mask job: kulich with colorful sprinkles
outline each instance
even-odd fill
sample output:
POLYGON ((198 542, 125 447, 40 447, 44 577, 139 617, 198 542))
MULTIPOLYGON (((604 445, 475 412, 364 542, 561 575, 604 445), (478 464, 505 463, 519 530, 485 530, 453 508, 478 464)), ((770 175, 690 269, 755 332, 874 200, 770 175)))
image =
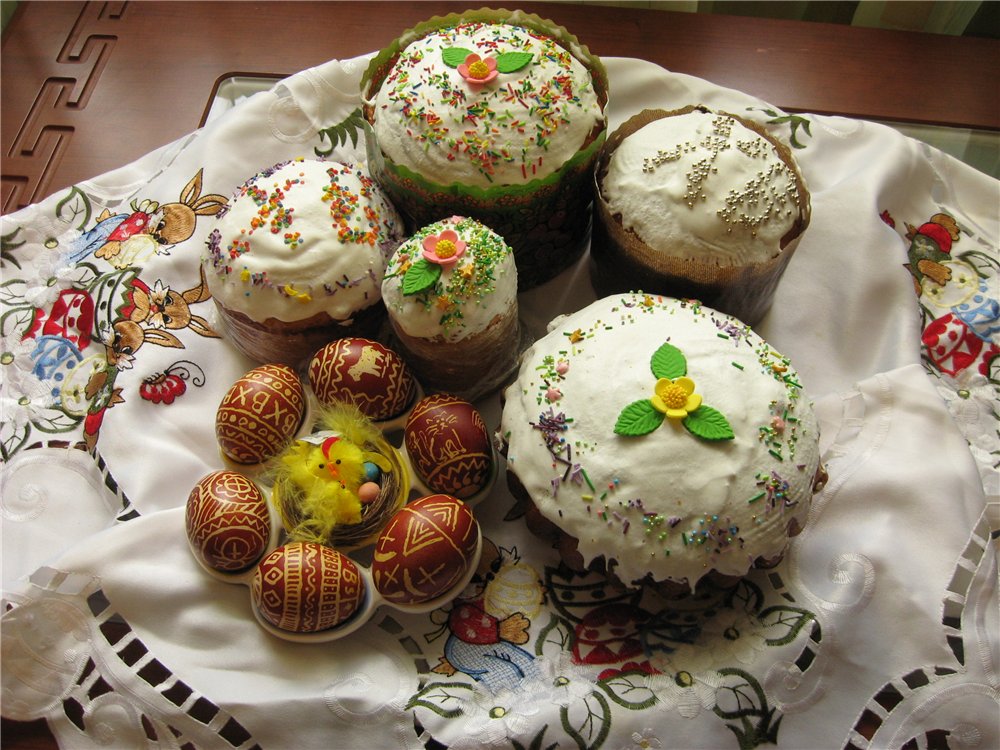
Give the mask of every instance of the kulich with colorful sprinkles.
POLYGON ((220 211, 206 241, 207 251, 203 259, 207 280, 228 336, 239 349, 256 361, 297 365, 330 340, 355 334, 374 336, 384 316, 380 290, 387 260, 403 236, 403 220, 370 176, 362 167, 330 161, 297 159, 265 169, 237 188, 227 208, 220 211))
POLYGON ((388 264, 381 292, 402 355, 427 390, 448 393, 472 400, 499 386, 515 367, 520 335, 517 299, 517 271, 512 251, 502 237, 474 219, 456 216, 424 226, 399 246, 388 264))
POLYGON ((441 29, 407 45, 374 98, 374 132, 381 148, 389 159, 418 171, 426 178, 446 185, 452 182, 482 187, 523 183, 550 175, 581 148, 604 119, 589 70, 553 39, 527 28, 504 23, 468 22, 441 29))
POLYGON ((593 197, 592 168, 606 131, 607 76, 600 61, 563 28, 523 11, 481 10, 433 18, 407 31, 373 59, 362 81, 363 112, 372 129, 366 144, 373 173, 408 220, 410 231, 452 214, 474 217, 504 237, 517 256, 521 291, 557 275, 582 253, 589 228, 590 205, 593 197))
POLYGON ((693 590, 704 577, 720 580, 743 576, 755 566, 774 563, 806 522, 813 493, 825 478, 819 459, 818 428, 810 401, 791 363, 741 321, 693 301, 634 293, 605 297, 578 312, 553 320, 548 333, 524 353, 517 381, 506 390, 500 433, 512 492, 548 526, 558 528, 560 549, 571 551, 575 567, 601 564, 624 582, 651 581, 674 593, 693 590))

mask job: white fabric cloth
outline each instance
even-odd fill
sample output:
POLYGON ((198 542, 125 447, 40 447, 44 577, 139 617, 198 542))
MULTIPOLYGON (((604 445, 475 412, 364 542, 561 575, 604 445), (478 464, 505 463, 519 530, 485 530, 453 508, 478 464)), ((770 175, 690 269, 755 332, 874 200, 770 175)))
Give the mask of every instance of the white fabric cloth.
MULTIPOLYGON (((335 147, 330 158, 361 160, 365 145, 337 126, 353 113, 367 56, 305 70, 212 119, 207 126, 127 166, 3 218, 2 347, 3 544, 2 711, 13 719, 47 718, 62 747, 418 748, 431 738, 453 748, 522 745, 599 748, 753 746, 769 741, 788 748, 925 746, 942 731, 952 747, 1000 747, 997 535, 1000 531, 997 455, 998 251, 999 183, 884 126, 819 115, 788 116, 749 96, 636 60, 609 58, 611 128, 644 107, 676 108, 693 102, 750 115, 793 143, 812 196, 813 217, 759 332, 795 363, 820 415, 829 483, 816 499, 809 524, 777 568, 752 574, 732 599, 667 604, 648 591, 620 593, 593 579, 568 577, 518 517, 502 476, 476 511, 495 564, 448 609, 412 616, 383 606, 363 629, 341 641, 310 645, 278 640, 255 624, 246 587, 218 582, 198 568, 185 542, 184 503, 196 480, 222 466, 214 435, 214 410, 231 383, 252 365, 226 343, 188 327, 167 329, 181 346, 162 346, 151 332, 124 369, 109 370, 100 331, 121 318, 133 280, 182 292, 196 287, 207 222, 201 217, 190 239, 159 247, 138 237, 116 258, 99 258, 88 244, 104 210, 129 216, 145 201, 177 202, 200 169, 203 194, 224 194, 265 165, 335 147), (906 235, 940 214, 953 218, 958 236, 938 260, 952 277, 914 286, 915 251, 906 235), (150 401, 144 381, 175 373, 186 388, 170 403, 150 401), (101 372, 112 375, 121 400, 108 408, 85 387, 101 372), (528 622, 478 644, 462 626, 528 622)), ((531 335, 593 299, 585 258, 558 278, 520 296, 521 317, 531 335)), ((497 395, 477 403, 491 429, 500 420, 497 395)), ((215 324, 210 302, 191 302, 189 312, 215 324)))

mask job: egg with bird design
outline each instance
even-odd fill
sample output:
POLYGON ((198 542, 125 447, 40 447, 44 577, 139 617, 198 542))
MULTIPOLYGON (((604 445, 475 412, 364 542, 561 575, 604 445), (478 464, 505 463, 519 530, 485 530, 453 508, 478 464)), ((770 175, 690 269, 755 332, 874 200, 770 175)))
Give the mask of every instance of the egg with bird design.
POLYGON ((225 457, 239 465, 256 465, 273 458, 291 441, 301 424, 306 412, 306 395, 300 379, 292 368, 281 364, 267 364, 253 368, 233 383, 219 404, 216 415, 216 437, 220 448, 225 457))
POLYGON ((371 569, 375 588, 386 601, 399 605, 414 605, 429 602, 443 596, 463 583, 476 561, 480 542, 479 526, 469 507, 460 499, 442 494, 435 494, 414 500, 395 513, 377 539, 371 569))
POLYGON ((314 354, 308 366, 308 378, 314 394, 319 402, 326 405, 340 401, 354 403, 366 417, 376 421, 383 421, 399 416, 411 405, 417 392, 416 382, 402 358, 397 353, 375 341, 363 338, 344 338, 330 342, 314 354))

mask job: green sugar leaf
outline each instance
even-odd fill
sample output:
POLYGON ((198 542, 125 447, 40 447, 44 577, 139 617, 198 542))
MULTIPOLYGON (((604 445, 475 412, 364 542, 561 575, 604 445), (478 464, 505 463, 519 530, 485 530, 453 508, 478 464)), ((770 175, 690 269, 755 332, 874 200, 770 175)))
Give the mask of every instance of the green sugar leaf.
POLYGON ((508 52, 497 55, 496 60, 498 73, 509 73, 517 71, 528 65, 533 60, 533 54, 526 52, 508 52))
POLYGON ((442 58, 444 63, 451 68, 457 68, 457 66, 464 62, 468 55, 474 52, 468 49, 457 47, 450 47, 442 49, 442 58))
POLYGON ((686 359, 678 348, 668 343, 664 343, 653 355, 650 363, 652 372, 655 377, 674 379, 686 375, 686 359))
POLYGON ((683 421, 685 428, 694 435, 703 439, 713 441, 734 439, 734 433, 727 419, 717 410, 703 404, 689 414, 683 421))
POLYGON ((428 262, 425 258, 421 257, 411 265, 404 275, 402 289, 404 295, 411 295, 420 293, 432 288, 441 275, 441 269, 439 265, 428 262))
POLYGON ((643 399, 632 403, 623 409, 619 416, 615 425, 614 433, 625 436, 640 436, 650 433, 662 424, 666 416, 654 407, 648 399, 643 399))

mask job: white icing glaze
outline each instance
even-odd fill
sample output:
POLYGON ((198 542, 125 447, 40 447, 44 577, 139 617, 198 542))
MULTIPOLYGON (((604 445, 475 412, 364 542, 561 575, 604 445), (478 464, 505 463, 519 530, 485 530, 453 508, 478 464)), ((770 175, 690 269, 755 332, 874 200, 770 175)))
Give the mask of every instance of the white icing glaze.
POLYGON ((781 159, 772 144, 731 117, 696 110, 689 113, 657 119, 624 138, 610 158, 607 173, 602 182, 602 194, 613 214, 620 214, 623 227, 631 230, 651 248, 668 255, 731 266, 766 261, 780 253, 780 240, 802 214, 794 174, 781 159))
POLYGON ((380 148, 386 156, 429 180, 442 184, 458 183, 482 187, 526 183, 555 172, 582 147, 595 126, 605 120, 589 72, 579 60, 553 41, 522 27, 499 23, 469 23, 439 30, 406 46, 374 98, 374 131, 380 148), (530 52, 532 61, 517 71, 502 73, 485 85, 469 84, 456 69, 443 63, 442 49, 455 47, 469 50, 485 58, 511 52, 530 52))
POLYGON ((307 319, 323 311, 336 320, 348 320, 356 312, 378 302, 387 259, 402 237, 403 223, 397 212, 362 168, 330 161, 294 160, 260 172, 236 190, 228 208, 220 213, 208 238, 208 253, 203 259, 210 291, 224 306, 244 313, 257 320, 275 319, 287 322, 307 319))
POLYGON ((479 222, 469 218, 453 217, 424 227, 399 246, 390 260, 382 286, 382 295, 391 319, 409 336, 428 339, 437 338, 446 341, 457 341, 485 330, 495 318, 517 308, 517 275, 512 251, 500 236, 479 222), (442 267, 439 281, 426 292, 404 295, 402 288, 406 268, 421 256, 423 239, 428 236, 437 235, 449 228, 468 244, 465 253, 454 265, 442 267))
POLYGON ((811 502, 813 479, 819 463, 817 422, 794 369, 744 323, 693 302, 631 294, 602 298, 579 312, 553 320, 549 332, 524 354, 518 380, 506 390, 500 434, 507 442, 508 469, 518 477, 543 515, 576 539, 585 562, 603 556, 617 560, 616 574, 625 582, 643 579, 686 581, 692 587, 711 569, 729 575, 745 575, 757 557, 772 558, 784 551, 789 523, 805 524, 811 502), (650 367, 651 356, 666 341, 681 351, 704 404, 724 414, 736 435, 730 440, 709 441, 692 435, 679 421, 667 418, 648 434, 633 437, 614 434, 617 417, 628 404, 652 397, 657 379, 650 367), (566 429, 542 429, 547 417, 566 429), (724 535, 708 542, 702 533, 722 531, 724 535))

